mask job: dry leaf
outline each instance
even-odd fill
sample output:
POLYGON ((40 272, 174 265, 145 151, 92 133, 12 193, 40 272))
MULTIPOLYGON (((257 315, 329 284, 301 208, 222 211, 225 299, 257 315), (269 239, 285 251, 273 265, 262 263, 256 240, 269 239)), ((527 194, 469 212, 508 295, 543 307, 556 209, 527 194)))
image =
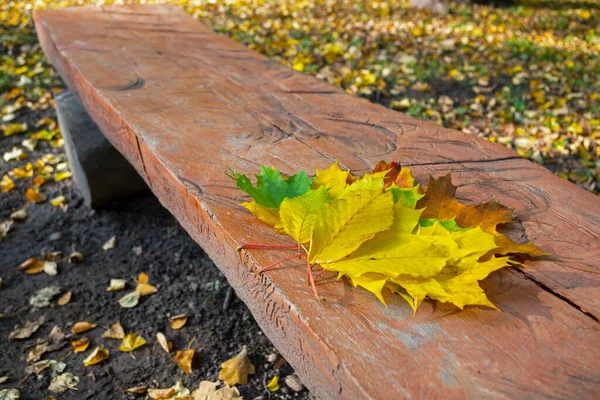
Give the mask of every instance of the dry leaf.
POLYGON ((13 147, 10 151, 4 153, 3 158, 6 162, 7 162, 15 160, 20 160, 25 159, 29 156, 23 150, 17 147, 13 147))
POLYGON ((0 222, 0 242, 2 241, 5 236, 6 238, 6 236, 10 230, 13 223, 13 221, 11 220, 8 220, 0 222))
POLYGON ((54 174, 54 178, 55 182, 58 182, 71 177, 72 175, 71 171, 67 170, 66 171, 58 172, 54 174))
POLYGON ((35 374, 36 376, 40 374, 47 369, 50 369, 52 375, 54 376, 61 373, 65 370, 67 365, 65 363, 50 359, 46 359, 39 361, 35 362, 25 368, 25 372, 27 376, 35 374))
POLYGON ((52 261, 56 261, 61 259, 60 258, 62 257, 62 252, 60 251, 56 251, 48 253, 45 255, 46 260, 52 261))
POLYGON ((81 321, 75 323, 70 331, 74 334, 82 333, 90 330, 96 327, 96 324, 91 323, 86 321, 81 321))
POLYGON ((58 274, 58 268, 57 263, 50 261, 42 261, 43 265, 43 270, 47 275, 54 276, 58 274))
POLYGON ((119 299, 119 303, 121 307, 126 308, 130 308, 135 307, 138 303, 141 295, 137 290, 126 295, 119 299))
POLYGON ((109 288, 105 289, 108 291, 116 291, 125 289, 127 281, 123 279, 111 279, 110 281, 109 288))
POLYGON ((240 384, 244 385, 248 383, 248 375, 255 373, 255 367, 250 361, 246 346, 243 347, 240 353, 234 357, 220 364, 222 368, 219 373, 218 379, 222 380, 230 386, 240 384))
POLYGON ((193 358, 196 350, 190 349, 186 350, 180 350, 176 353, 174 357, 174 361, 179 368, 184 371, 185 374, 189 376, 191 372, 192 368, 193 358))
POLYGON ((62 291, 59 286, 51 286, 50 287, 46 287, 39 290, 29 299, 29 304, 35 308, 40 308, 49 307, 51 304, 51 300, 62 291))
POLYGON ((148 389, 148 395, 153 399, 164 399, 162 400, 172 399, 191 400, 191 394, 189 389, 185 388, 181 380, 179 380, 173 387, 164 389, 148 389))
POLYGON ((200 381, 199 388, 192 392, 193 400, 241 400, 242 398, 239 391, 236 387, 231 387, 224 383, 223 386, 218 389, 217 388, 221 382, 200 381))
POLYGON ((107 330, 102 334, 102 338, 115 339, 124 339, 125 335, 124 330, 119 320, 118 322, 114 324, 107 330))
POLYGON ((149 278, 147 274, 143 272, 139 274, 138 279, 138 284, 136 288, 136 292, 137 291, 143 296, 150 295, 156 293, 158 289, 154 286, 149 284, 149 278))
POLYGON ((147 386, 136 386, 138 387, 133 387, 125 389, 126 394, 127 393, 134 394, 144 394, 146 393, 148 389, 147 386))
POLYGON ((68 256, 67 261, 71 264, 80 263, 84 261, 84 256, 82 253, 75 251, 74 251, 68 256))
POLYGON ((23 208, 15 211, 10 214, 10 219, 14 220, 15 221, 24 221, 27 217, 27 211, 26 213, 27 206, 26 206, 23 208))
POLYGON ((0 182, 0 191, 3 193, 7 192, 14 189, 15 187, 14 181, 7 175, 5 174, 0 182))
POLYGON ((84 365, 84 366, 88 366, 96 364, 101 362, 109 358, 110 354, 108 350, 98 347, 83 361, 84 365))
POLYGON ((0 390, 0 400, 17 400, 21 399, 19 390, 15 389, 2 389, 4 390, 0 390))
POLYGON ((181 329, 186 323, 189 315, 187 314, 179 314, 181 315, 174 316, 169 319, 170 327, 175 330, 181 329))
POLYGON ((47 261, 42 261, 34 257, 32 257, 21 264, 17 268, 17 270, 22 271, 30 275, 40 273, 44 271, 44 266, 47 261))
POLYGON ((21 339, 26 339, 30 337, 34 333, 45 323, 45 317, 41 316, 38 320, 25 322, 25 324, 15 326, 14 330, 10 333, 9 338, 10 340, 21 339))
POLYGON ((4 376, 0 377, 0 384, 2 384, 6 382, 7 380, 8 382, 8 376, 4 376))
POLYGON ((278 391, 280 387, 279 382, 279 376, 276 376, 271 379, 271 380, 267 385, 267 389, 272 392, 278 391))
POLYGON ((172 348, 172 343, 166 339, 165 335, 163 333, 159 332, 156 335, 157 341, 162 348, 163 348, 169 355, 172 348))
POLYGON ((64 206, 66 202, 65 196, 61 195, 50 200, 51 205, 58 207, 64 206))
POLYGON ((90 342, 89 338, 81 338, 83 339, 71 341, 71 345, 73 346, 75 354, 76 353, 81 353, 85 351, 88 347, 90 342))
POLYGON ((41 203, 46 201, 47 199, 46 195, 45 195, 41 193, 36 189, 32 188, 28 188, 26 191, 25 195, 28 200, 34 203, 41 203))
POLYGON ((67 304, 71 301, 72 295, 72 291, 68 291, 62 296, 57 300, 58 305, 63 306, 67 304))
POLYGON ((106 251, 115 247, 116 243, 116 236, 114 236, 104 243, 102 247, 104 251, 106 251))
POLYGON ((62 393, 69 389, 73 390, 77 390, 77 386, 79 382, 79 378, 71 373, 68 372, 54 377, 49 385, 48 390, 55 393, 62 393))
POLYGON ((126 335, 123 339, 119 349, 122 352, 131 352, 137 348, 141 347, 147 343, 144 338, 140 336, 135 333, 131 333, 126 335))

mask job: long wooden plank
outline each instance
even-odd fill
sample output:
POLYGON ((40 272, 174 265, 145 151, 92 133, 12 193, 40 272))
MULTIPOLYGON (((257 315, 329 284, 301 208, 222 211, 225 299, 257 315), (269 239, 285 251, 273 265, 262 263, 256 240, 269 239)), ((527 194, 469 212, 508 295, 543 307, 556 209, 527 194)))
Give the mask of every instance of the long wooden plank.
POLYGON ((144 177, 156 195, 219 266, 268 335, 319 398, 487 397, 590 398, 600 390, 599 312, 600 201, 596 197, 530 163, 509 150, 471 136, 429 125, 345 94, 313 78, 291 71, 202 26, 178 8, 163 6, 89 7, 36 12, 34 16, 39 37, 46 54, 107 136, 144 177), (521 232, 553 255, 530 264, 524 273, 515 269, 497 273, 484 283, 491 299, 503 312, 474 308, 459 312, 448 306, 427 302, 415 317, 397 298, 391 298, 387 309, 360 289, 353 289, 346 282, 327 281, 318 288, 327 301, 321 304, 311 297, 302 269, 287 268, 256 276, 251 271, 276 259, 278 254, 257 252, 237 254, 234 247, 249 240, 284 241, 238 206, 244 197, 223 174, 226 166, 250 174, 260 163, 276 165, 286 172, 326 166, 337 158, 354 171, 368 171, 379 159, 399 159, 412 166, 418 178, 453 170, 461 198, 473 201, 486 200, 492 195, 516 210, 522 222, 521 232))

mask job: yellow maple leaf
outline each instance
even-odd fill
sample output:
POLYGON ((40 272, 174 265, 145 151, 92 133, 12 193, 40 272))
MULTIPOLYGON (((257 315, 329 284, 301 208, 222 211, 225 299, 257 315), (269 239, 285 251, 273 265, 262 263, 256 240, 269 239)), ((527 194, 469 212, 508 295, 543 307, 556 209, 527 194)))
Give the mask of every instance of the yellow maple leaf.
POLYGON ((272 226, 277 229, 282 229, 283 227, 280 220, 279 210, 269 208, 259 205, 255 202, 245 202, 240 204, 250 211, 253 215, 257 217, 264 222, 272 226))
POLYGON ((349 171, 344 171, 339 168, 339 162, 337 161, 326 169, 322 170, 316 169, 316 174, 310 188, 314 190, 323 187, 329 189, 328 193, 331 197, 335 197, 339 195, 347 185, 349 171))
POLYGON ((135 333, 128 333, 123 339, 119 349, 122 352, 131 352, 136 349, 146 344, 147 343, 144 338, 140 336, 135 333))
POLYGON ((227 385, 232 386, 238 384, 244 385, 248 383, 248 374, 255 374, 255 367, 250 361, 246 346, 243 347, 240 353, 234 357, 220 364, 222 368, 219 373, 218 379, 223 380, 227 385))
MULTIPOLYGON (((376 233, 390 228, 394 220, 394 206, 392 194, 379 189, 373 190, 360 189, 354 190, 346 190, 354 185, 360 184, 361 180, 346 188, 340 197, 320 209, 315 218, 308 259, 312 263, 327 263, 339 260, 356 250, 362 243, 372 238, 376 233)), ((380 183, 382 187, 383 178, 380 183)))
POLYGON ((312 190, 301 196, 294 198, 285 198, 281 204, 279 212, 284 231, 300 244, 309 242, 312 236, 314 219, 320 209, 331 200, 330 199, 325 187, 322 186, 315 190, 312 190))

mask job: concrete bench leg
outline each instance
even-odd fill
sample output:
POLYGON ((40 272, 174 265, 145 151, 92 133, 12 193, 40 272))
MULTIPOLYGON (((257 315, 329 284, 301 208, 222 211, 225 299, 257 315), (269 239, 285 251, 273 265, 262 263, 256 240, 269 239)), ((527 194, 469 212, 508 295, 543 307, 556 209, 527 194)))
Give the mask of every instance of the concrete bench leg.
POLYGON ((81 104, 76 95, 69 91, 65 91, 56 96, 56 105, 58 120, 65 143, 66 152, 70 167, 76 184, 83 196, 86 205, 96 208, 111 202, 148 190, 147 185, 125 158, 107 140, 81 104))

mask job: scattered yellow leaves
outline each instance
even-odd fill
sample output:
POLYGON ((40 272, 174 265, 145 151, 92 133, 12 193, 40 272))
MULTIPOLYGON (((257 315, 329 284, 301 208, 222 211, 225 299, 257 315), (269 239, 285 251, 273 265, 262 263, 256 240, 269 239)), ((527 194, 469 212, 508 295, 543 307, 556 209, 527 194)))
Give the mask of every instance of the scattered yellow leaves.
POLYGON ((190 315, 186 314, 179 314, 181 315, 174 316, 169 319, 170 327, 175 330, 181 329, 187 322, 188 316, 190 315))
POLYGON ((85 351, 88 347, 90 342, 89 338, 81 338, 83 339, 71 341, 71 343, 75 353, 81 353, 85 351))
POLYGON ((230 386, 238 384, 244 385, 248 383, 248 375, 255 373, 255 367, 250 361, 246 346, 243 347, 240 353, 234 357, 220 364, 222 368, 219 373, 218 379, 222 380, 230 386))
POLYGON ((140 336, 135 333, 128 333, 123 339, 119 349, 122 352, 131 352, 136 349, 146 344, 147 343, 144 338, 140 336))
POLYGON ((220 382, 201 381, 198 388, 192 394, 194 400, 241 400, 242 398, 239 391, 236 387, 231 387, 225 383, 219 388, 220 382))
POLYGON ((71 332, 74 334, 82 333, 90 330, 96 327, 96 324, 91 323, 86 321, 80 321, 75 323, 71 329, 71 332))
POLYGON ((125 335, 123 327, 120 322, 119 320, 118 322, 114 324, 107 330, 102 334, 102 338, 113 339, 124 339, 125 335))
POLYGON ((97 364, 109 358, 110 354, 109 350, 98 347, 83 361, 85 367, 86 366, 90 366, 96 364, 97 364))

